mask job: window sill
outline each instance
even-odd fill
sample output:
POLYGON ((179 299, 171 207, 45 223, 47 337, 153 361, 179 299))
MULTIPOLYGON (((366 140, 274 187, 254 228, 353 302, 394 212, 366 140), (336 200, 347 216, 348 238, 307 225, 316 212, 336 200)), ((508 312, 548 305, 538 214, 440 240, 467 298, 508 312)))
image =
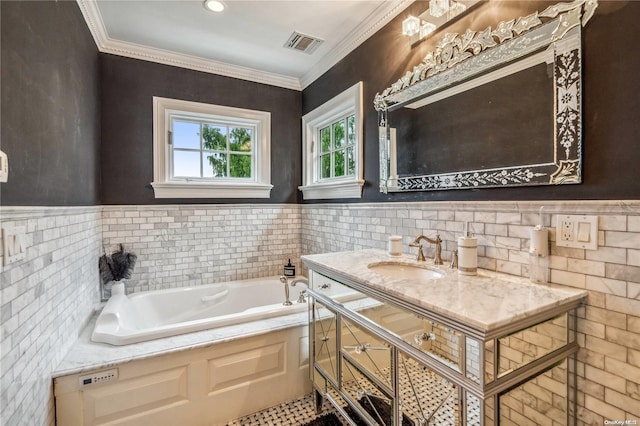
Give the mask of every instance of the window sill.
POLYGON ((317 183, 310 185, 297 187, 303 192, 303 197, 305 200, 320 199, 334 199, 357 198, 362 198, 362 188, 364 184, 364 180, 348 180, 350 181, 317 183))
POLYGON ((208 182, 204 183, 198 182, 151 182, 156 198, 269 198, 273 185, 253 182, 247 183, 214 183, 208 182))

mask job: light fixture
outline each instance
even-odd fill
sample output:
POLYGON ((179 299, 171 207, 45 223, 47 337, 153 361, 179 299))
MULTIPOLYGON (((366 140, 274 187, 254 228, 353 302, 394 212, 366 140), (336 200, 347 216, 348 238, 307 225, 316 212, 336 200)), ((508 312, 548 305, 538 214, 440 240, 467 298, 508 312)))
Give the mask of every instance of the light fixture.
POLYGON ((412 36, 420 31, 420 26, 421 20, 414 16, 410 15, 409 17, 405 19, 402 23, 402 34, 408 36, 412 36))
POLYGON ((428 22, 424 21, 422 26, 420 28, 420 39, 421 39, 427 36, 433 32, 437 28, 435 24, 428 22))
POLYGON ((429 0, 429 9, 419 15, 418 17, 410 16, 402 22, 402 33, 411 38, 411 44, 414 44, 428 36, 438 28, 442 28, 451 20, 462 14, 475 5, 479 4, 481 0, 429 0))
POLYGON ((402 22, 402 34, 412 38, 412 42, 420 40, 432 33, 437 27, 435 24, 427 21, 425 21, 420 18, 411 15, 402 22))
POLYGON ((449 19, 452 19, 465 11, 467 7, 466 5, 460 2, 454 1, 453 0, 450 8, 449 11, 449 19))
POLYGON ((225 8, 224 4, 220 1, 216 0, 204 0, 203 5, 208 11, 217 12, 217 13, 222 12, 225 8))
POLYGON ((432 17, 438 18, 442 16, 449 11, 450 7, 450 0, 429 0, 429 12, 432 17))

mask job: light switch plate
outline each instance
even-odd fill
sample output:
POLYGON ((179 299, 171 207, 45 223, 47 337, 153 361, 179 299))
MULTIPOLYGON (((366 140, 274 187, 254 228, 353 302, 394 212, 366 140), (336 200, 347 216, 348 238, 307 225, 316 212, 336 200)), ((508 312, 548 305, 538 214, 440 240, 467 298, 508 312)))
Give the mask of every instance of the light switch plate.
POLYGON ((0 151, 0 183, 6 183, 8 180, 8 158, 6 154, 2 151, 0 151))
POLYGON ((26 259, 26 228, 23 226, 19 227, 2 227, 3 253, 3 257, 5 266, 18 261, 26 259))
POLYGON ((558 215, 556 227, 556 246, 560 247, 583 248, 581 249, 597 250, 598 238, 598 216, 594 215, 558 215))

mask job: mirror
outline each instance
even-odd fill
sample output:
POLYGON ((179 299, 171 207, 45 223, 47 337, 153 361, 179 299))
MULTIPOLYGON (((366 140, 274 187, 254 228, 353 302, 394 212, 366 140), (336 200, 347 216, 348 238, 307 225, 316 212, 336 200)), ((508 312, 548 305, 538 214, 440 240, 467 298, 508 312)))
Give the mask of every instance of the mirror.
POLYGON ((427 54, 423 61, 375 98, 374 104, 379 114, 380 188, 382 192, 414 191, 535 185, 577 184, 581 182, 582 157, 581 104, 581 29, 592 16, 597 6, 597 0, 577 0, 570 3, 560 3, 528 16, 504 22, 480 32, 468 30, 463 34, 445 34, 436 46, 436 50, 427 54))

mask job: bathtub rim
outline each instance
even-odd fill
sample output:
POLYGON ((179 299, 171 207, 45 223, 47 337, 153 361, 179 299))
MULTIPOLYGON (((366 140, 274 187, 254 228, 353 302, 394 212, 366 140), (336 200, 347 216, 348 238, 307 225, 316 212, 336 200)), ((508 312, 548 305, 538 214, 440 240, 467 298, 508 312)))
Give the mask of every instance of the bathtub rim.
MULTIPOLYGON (((242 314, 238 313, 222 315, 215 321, 222 324, 207 327, 208 323, 213 322, 212 318, 206 318, 162 325, 149 329, 139 330, 120 327, 118 320, 118 308, 128 299, 133 301, 147 297, 151 294, 176 294, 193 290, 205 290, 209 288, 223 285, 229 288, 237 287, 242 288, 266 283, 273 284, 280 283, 278 275, 244 280, 225 281, 197 286, 189 286, 155 290, 125 294, 113 294, 111 304, 107 301, 96 317, 90 339, 96 343, 103 343, 115 346, 123 346, 166 338, 232 325, 233 320, 242 314)), ((274 317, 281 317, 307 311, 306 301, 303 307, 294 302, 292 306, 282 306, 277 303, 261 306, 261 310, 245 314, 250 315, 249 319, 239 324, 244 324, 256 321, 261 321, 274 317), (282 312, 287 310, 291 312, 282 312)), ((285 299, 283 286, 282 301, 285 299)), ((297 278, 306 278, 301 275, 297 278)))
POLYGON ((308 326, 308 311, 269 319, 199 331, 142 342, 118 346, 91 341, 91 335, 100 310, 96 310, 91 317, 77 339, 69 349, 61 362, 52 373, 52 378, 113 367, 130 361, 147 359, 161 355, 187 351, 198 348, 203 348, 239 339, 261 335, 274 331, 303 326, 308 326))
MULTIPOLYGON (((240 324, 205 330, 143 342, 120 346, 116 346, 104 343, 94 343, 90 338, 98 316, 104 306, 99 306, 85 322, 85 326, 74 343, 67 348, 61 361, 51 374, 52 379, 63 376, 115 367, 121 364, 136 360, 152 358, 161 355, 186 351, 194 349, 207 347, 234 340, 266 334, 270 332, 296 327, 308 327, 309 314, 308 309, 298 313, 240 324)), ((355 309, 368 307, 362 301, 354 300, 343 303, 345 307, 355 309)))

